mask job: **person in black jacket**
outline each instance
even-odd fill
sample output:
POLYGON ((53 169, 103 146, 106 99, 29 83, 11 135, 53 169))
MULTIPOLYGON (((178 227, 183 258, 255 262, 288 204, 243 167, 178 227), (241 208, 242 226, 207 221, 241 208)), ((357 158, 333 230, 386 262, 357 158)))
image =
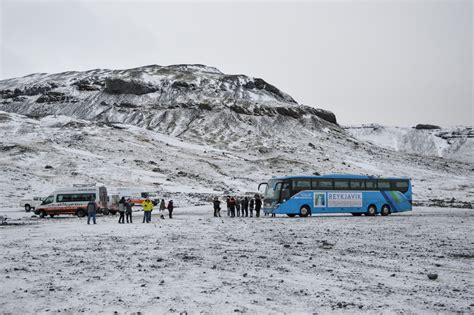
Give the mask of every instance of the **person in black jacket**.
POLYGON ((231 216, 230 201, 230 196, 227 196, 226 200, 227 212, 227 216, 231 216))
POLYGON ((126 222, 129 223, 133 223, 132 220, 132 204, 130 199, 128 199, 125 205, 126 209, 126 222))
POLYGON ((259 195, 257 194, 255 197, 255 207, 256 217, 260 217, 260 212, 262 204, 262 201, 259 195))
POLYGON ((167 210, 168 208, 169 215, 170 220, 172 217, 172 213, 174 209, 173 199, 172 201, 171 199, 168 203, 167 210))
POLYGON ((246 196, 243 200, 243 213, 245 210, 245 217, 248 217, 249 215, 248 211, 249 209, 249 198, 247 197, 246 196))
POLYGON ((250 213, 250 217, 253 217, 254 204, 255 202, 254 198, 251 198, 249 203, 250 213))
POLYGON ((215 197, 213 201, 214 211, 214 217, 221 217, 220 212, 220 203, 221 203, 218 198, 219 197, 215 197))
POLYGON ((124 222, 124 217, 126 205, 125 206, 126 200, 125 202, 125 197, 121 197, 118 204, 118 209, 120 216, 118 222, 119 224, 123 224, 124 222))
POLYGON ((236 200, 233 198, 235 197, 231 197, 229 200, 229 205, 231 216, 231 217, 235 217, 236 200))
POLYGON ((90 224, 90 220, 92 217, 93 221, 93 224, 96 224, 96 218, 97 206, 95 202, 96 201, 90 201, 87 205, 87 213, 88 215, 87 224, 90 224))
POLYGON ((240 217, 240 206, 241 204, 239 199, 237 198, 239 197, 235 197, 235 206, 237 213, 237 217, 240 217))

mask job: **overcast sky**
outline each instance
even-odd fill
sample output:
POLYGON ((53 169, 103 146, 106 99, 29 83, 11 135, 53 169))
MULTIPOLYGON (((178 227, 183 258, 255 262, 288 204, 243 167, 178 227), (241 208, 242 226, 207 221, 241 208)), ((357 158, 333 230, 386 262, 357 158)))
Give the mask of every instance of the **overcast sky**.
POLYGON ((374 122, 390 125, 411 126, 417 123, 431 123, 445 125, 474 125, 473 100, 473 1, 350 1, 260 2, 226 1, 202 2, 104 1, 97 3, 90 1, 21 1, 1 0, 1 48, 0 79, 40 72, 56 72, 102 68, 119 69, 151 64, 199 63, 214 66, 229 74, 243 74, 263 78, 291 95, 300 103, 331 110, 342 124, 356 124, 374 122))

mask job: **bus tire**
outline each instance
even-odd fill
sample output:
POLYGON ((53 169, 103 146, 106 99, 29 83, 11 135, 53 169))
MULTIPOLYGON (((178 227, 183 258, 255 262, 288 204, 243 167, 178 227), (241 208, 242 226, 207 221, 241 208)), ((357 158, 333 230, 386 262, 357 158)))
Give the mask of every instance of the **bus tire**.
POLYGON ((25 204, 24 208, 25 206, 25 211, 28 212, 32 211, 31 210, 31 206, 29 204, 25 204))
POLYGON ((41 211, 39 215, 41 217, 39 218, 44 218, 46 216, 46 212, 45 211, 41 211))
POLYGON ((288 217, 294 217, 297 215, 295 214, 287 214, 288 217))
POLYGON ((389 215, 391 211, 390 212, 390 208, 389 206, 385 204, 381 209, 381 215, 383 216, 387 216, 389 215))
POLYGON ((377 210, 375 205, 370 205, 368 208, 366 215, 367 216, 375 216, 377 214, 377 210))
POLYGON ((83 217, 85 216, 85 212, 84 209, 79 209, 76 211, 76 215, 79 217, 83 217))
POLYGON ((308 206, 307 207, 306 205, 301 207, 299 216, 302 217, 306 217, 310 214, 310 210, 308 206))

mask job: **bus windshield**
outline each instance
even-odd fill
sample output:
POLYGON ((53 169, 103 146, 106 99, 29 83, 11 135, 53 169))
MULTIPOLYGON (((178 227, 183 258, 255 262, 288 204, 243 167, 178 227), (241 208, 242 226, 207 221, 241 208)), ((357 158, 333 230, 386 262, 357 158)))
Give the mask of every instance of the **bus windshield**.
POLYGON ((264 198, 266 199, 270 199, 274 200, 278 199, 279 189, 278 190, 279 185, 276 185, 278 181, 273 179, 274 180, 269 180, 268 185, 267 183, 266 189, 264 194, 264 198))

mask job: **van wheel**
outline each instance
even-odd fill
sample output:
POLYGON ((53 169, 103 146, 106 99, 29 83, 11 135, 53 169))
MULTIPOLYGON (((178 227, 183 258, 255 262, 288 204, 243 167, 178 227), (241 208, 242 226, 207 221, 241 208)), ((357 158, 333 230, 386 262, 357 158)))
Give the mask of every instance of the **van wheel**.
POLYGON ((26 212, 30 212, 31 210, 31 206, 28 204, 25 205, 25 210, 26 212))
POLYGON ((375 216, 377 212, 376 207, 374 205, 370 205, 368 208, 366 215, 367 216, 375 216))
POLYGON ((46 212, 45 211, 41 211, 39 215, 41 217, 39 218, 44 218, 46 216, 46 212))
POLYGON ((288 217, 294 217, 297 215, 295 214, 287 214, 288 217))
POLYGON ((85 212, 84 209, 78 209, 76 213, 77 216, 79 217, 83 217, 85 216, 85 212))
POLYGON ((384 205, 381 210, 381 214, 382 216, 386 216, 390 214, 390 207, 388 205, 384 205))
POLYGON ((301 207, 299 216, 302 217, 307 217, 309 215, 310 211, 309 207, 308 206, 304 206, 302 207, 301 207))

